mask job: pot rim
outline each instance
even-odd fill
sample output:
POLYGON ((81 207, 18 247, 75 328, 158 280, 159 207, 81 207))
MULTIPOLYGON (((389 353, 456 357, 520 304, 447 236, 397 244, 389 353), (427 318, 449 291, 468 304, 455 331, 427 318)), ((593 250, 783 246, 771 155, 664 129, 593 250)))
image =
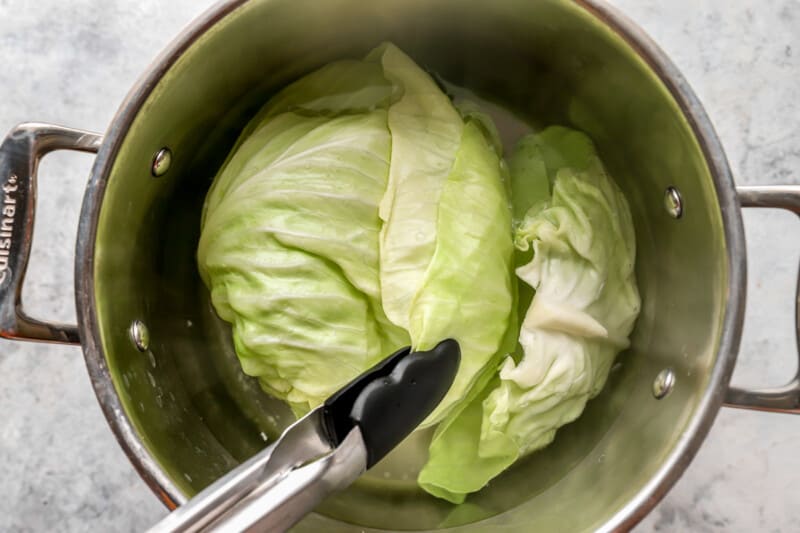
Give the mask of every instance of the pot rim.
MULTIPOLYGON (((627 530, 640 521, 666 494, 687 468, 709 431, 723 402, 736 360, 743 323, 746 288, 746 251, 740 206, 731 172, 719 139, 700 102, 679 71, 663 51, 636 24, 603 0, 573 0, 622 38, 650 68, 674 99, 690 126, 702 151, 715 187, 722 218, 727 255, 726 260, 728 279, 727 296, 717 356, 706 388, 687 424, 686 430, 656 473, 642 489, 602 526, 601 531, 627 530)), ((125 412, 112 382, 101 340, 95 303, 94 258, 98 221, 106 185, 118 151, 140 109, 163 76, 190 46, 214 25, 249 0, 223 0, 191 22, 154 61, 133 86, 112 121, 94 163, 83 201, 76 245, 75 280, 78 326, 88 372, 96 395, 108 423, 133 466, 155 494, 171 509, 185 502, 187 498, 166 475, 140 439, 125 412)))

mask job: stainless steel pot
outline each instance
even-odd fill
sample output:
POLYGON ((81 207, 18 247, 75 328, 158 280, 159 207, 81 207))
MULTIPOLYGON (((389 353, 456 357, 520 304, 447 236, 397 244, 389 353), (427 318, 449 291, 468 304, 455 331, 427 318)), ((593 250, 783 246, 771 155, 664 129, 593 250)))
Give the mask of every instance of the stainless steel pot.
POLYGON ((226 327, 214 316, 194 263, 200 207, 211 178, 247 118, 275 89, 331 59, 361 55, 382 40, 394 41, 426 67, 529 120, 532 124, 564 123, 589 132, 630 201, 637 233, 637 273, 644 305, 628 352, 622 355, 606 388, 578 421, 562 429, 553 445, 516 466, 462 506, 454 507, 421 494, 411 479, 381 475, 369 477, 324 505, 300 527, 310 531, 425 530, 459 526, 476 531, 627 529, 644 516, 681 475, 702 442, 721 405, 800 413, 800 379, 768 392, 728 388, 736 357, 745 304, 745 252, 740 207, 781 207, 800 214, 800 187, 753 187, 736 190, 720 144, 699 103, 673 65, 638 28, 598 0, 466 3, 456 0, 385 0, 371 3, 352 0, 237 0, 220 3, 186 30, 136 84, 104 136, 50 125, 25 124, 12 131, 0 149, 3 207, 0 223, 0 334, 10 338, 82 344, 97 397, 114 432, 140 474, 167 505, 174 507, 262 447, 288 421, 289 413, 240 372, 226 327), (33 222, 36 167, 42 155, 61 148, 98 152, 83 204, 76 253, 77 328, 33 319, 24 314, 20 299, 33 222))

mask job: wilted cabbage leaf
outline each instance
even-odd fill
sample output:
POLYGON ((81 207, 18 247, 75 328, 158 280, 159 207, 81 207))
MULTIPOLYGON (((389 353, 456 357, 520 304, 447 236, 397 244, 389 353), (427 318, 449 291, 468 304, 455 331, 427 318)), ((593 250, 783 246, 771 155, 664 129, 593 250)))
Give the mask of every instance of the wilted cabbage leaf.
POLYGON ((511 218, 494 141, 476 121, 459 113, 429 75, 392 44, 375 49, 362 61, 336 61, 310 74, 276 94, 247 126, 214 181, 205 202, 198 256, 199 269, 219 316, 231 323, 236 351, 245 372, 257 377, 265 390, 289 403, 297 415, 306 412, 382 358, 406 344, 425 351, 447 337, 459 340, 463 361, 450 392, 426 423, 436 423, 466 399, 480 377, 495 369, 513 305, 511 218))
POLYGON ((641 305, 634 275, 635 237, 629 208, 621 192, 603 169, 590 140, 581 133, 562 128, 550 128, 539 134, 522 139, 510 161, 513 192, 528 191, 513 201, 515 211, 528 210, 515 232, 515 243, 520 253, 533 251, 531 259, 516 270, 518 277, 535 291, 520 328, 519 341, 523 353, 505 358, 495 380, 462 411, 446 419, 437 429, 430 451, 430 458, 419 477, 420 485, 433 494, 458 504, 521 457, 551 443, 558 428, 578 418, 589 399, 597 395, 604 385, 615 355, 628 346, 628 339, 641 305))

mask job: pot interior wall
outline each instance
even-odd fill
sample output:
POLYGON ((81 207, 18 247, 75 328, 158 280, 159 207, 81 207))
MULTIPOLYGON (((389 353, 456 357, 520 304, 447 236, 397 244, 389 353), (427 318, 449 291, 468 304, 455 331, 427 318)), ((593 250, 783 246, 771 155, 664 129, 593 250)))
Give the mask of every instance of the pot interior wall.
MULTIPOLYGON (((644 304, 629 350, 620 356, 606 388, 578 421, 561 429, 551 447, 524 460, 458 508, 427 496, 389 466, 326 502, 321 512, 303 522, 309 530, 344 531, 353 526, 421 530, 480 522, 477 528, 491 530, 501 525, 529 530, 581 530, 598 528, 648 482, 680 438, 706 384, 715 356, 726 293, 726 251, 714 186, 694 135, 667 91, 623 40, 578 4, 568 2, 479 2, 403 0, 361 1, 270 0, 249 2, 226 16, 183 54, 156 86, 125 135, 108 178, 100 216, 95 258, 96 300, 103 349, 125 411, 145 446, 184 495, 191 495, 261 448, 291 419, 287 409, 240 372, 226 326, 216 318, 195 267, 201 205, 211 180, 245 122, 271 93, 302 74, 335 58, 360 56, 384 40, 392 40, 429 70, 511 111, 534 128, 550 124, 572 125, 589 133, 632 206, 638 243, 637 276, 644 304), (656 374, 668 366, 678 375, 674 392, 665 400, 654 400, 651 389, 656 374), (686 203, 682 219, 672 220, 663 207, 664 190, 677 185, 686 203), (161 146, 170 146, 174 155, 170 171, 161 178, 150 177, 150 160, 161 146), (130 341, 127 327, 138 318, 150 328, 150 350, 140 353, 130 341)), ((405 448, 423 447, 424 434, 405 448)))

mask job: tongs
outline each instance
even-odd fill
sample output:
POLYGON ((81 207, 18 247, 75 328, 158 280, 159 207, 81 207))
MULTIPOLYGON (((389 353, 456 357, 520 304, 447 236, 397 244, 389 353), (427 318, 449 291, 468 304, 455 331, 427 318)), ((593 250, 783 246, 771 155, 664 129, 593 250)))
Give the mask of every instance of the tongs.
POLYGON ((278 440, 206 488, 151 529, 151 533, 210 531, 218 532, 265 531, 285 531, 309 513, 330 494, 346 487, 379 461, 416 428, 441 401, 450 387, 459 367, 460 351, 457 341, 445 340, 428 352, 411 352, 410 347, 398 351, 348 384, 315 409, 286 429, 278 440))

